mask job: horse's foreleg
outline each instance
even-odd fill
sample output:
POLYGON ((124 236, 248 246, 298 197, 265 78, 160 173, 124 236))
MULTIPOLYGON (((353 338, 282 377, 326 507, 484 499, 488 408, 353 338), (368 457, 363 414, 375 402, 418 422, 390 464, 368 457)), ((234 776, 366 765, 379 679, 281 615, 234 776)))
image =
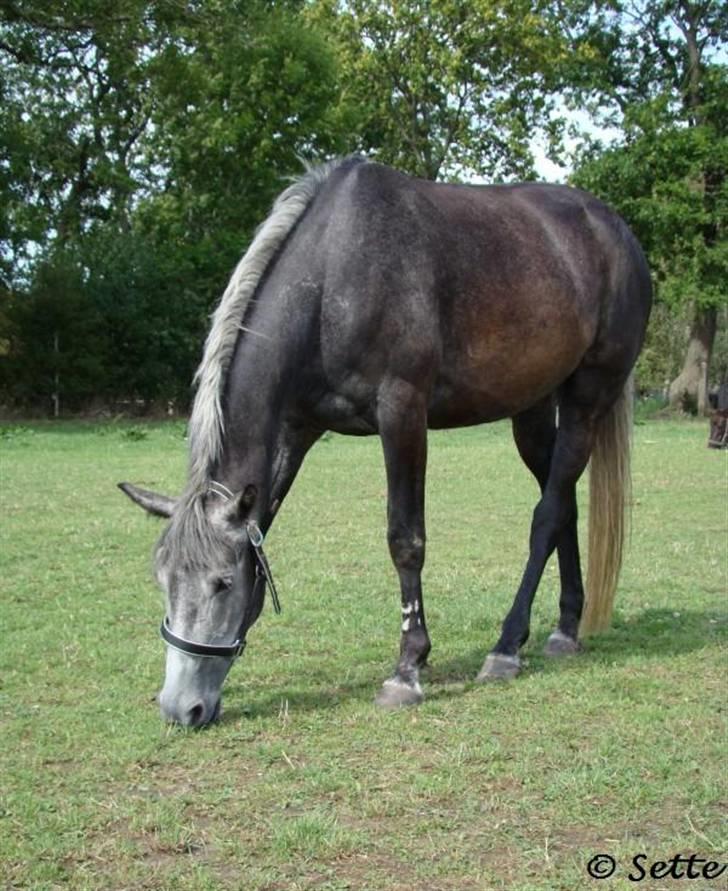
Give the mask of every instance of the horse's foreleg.
POLYGON ((391 557, 399 576, 402 608, 402 619, 399 661, 392 677, 385 682, 376 699, 378 705, 390 708, 422 702, 423 695, 419 680, 419 669, 425 662, 430 649, 430 642, 426 628, 421 583, 421 573, 425 557, 424 497, 427 444, 426 403, 423 394, 404 382, 399 382, 380 394, 378 420, 385 460, 388 489, 388 540, 391 557))
MULTIPOLYGON (((573 654, 580 649, 577 639, 578 629, 584 602, 584 591, 579 553, 576 504, 575 499, 571 511, 571 517, 559 535, 557 546, 561 588, 560 599, 560 617, 558 627, 550 636, 545 649, 546 654, 555 656, 573 654)), ((545 401, 524 413, 513 418, 513 434, 521 458, 538 481, 543 496, 548 480, 556 435, 555 402, 549 397, 545 401)))
MULTIPOLYGON (((556 546, 568 539, 576 524, 576 507, 575 486, 587 463, 594 442, 594 420, 591 413, 573 410, 562 412, 561 423, 557 434, 548 477, 541 499, 535 509, 531 529, 529 555, 524 574, 512 607, 504 622, 500 639, 486 660, 478 676, 479 680, 513 677, 518 673, 520 666, 518 651, 528 638, 531 609, 534 596, 546 563, 556 546)), ((579 551, 565 550, 563 569, 573 574, 573 564, 569 566, 579 551)), ((571 608, 574 592, 566 596, 571 608)))

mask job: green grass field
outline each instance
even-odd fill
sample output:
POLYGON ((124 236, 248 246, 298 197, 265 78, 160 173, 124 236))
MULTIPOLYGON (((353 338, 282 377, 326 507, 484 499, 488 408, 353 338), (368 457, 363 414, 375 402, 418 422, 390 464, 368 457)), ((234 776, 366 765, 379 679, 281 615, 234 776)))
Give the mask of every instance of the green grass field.
MULTIPOLYGON (((378 711, 372 698, 396 660, 400 618, 398 591, 385 542, 385 484, 379 442, 335 437, 314 447, 270 534, 268 549, 285 610, 279 618, 267 606, 225 688, 223 721, 200 733, 162 725, 154 699, 163 673, 163 645, 156 634, 163 603, 151 580, 151 551, 160 528, 114 488, 123 479, 174 493, 184 481, 183 425, 63 424, 0 428, 1 568, 0 667, 0 884, 7 889, 369 889, 373 891, 502 889, 673 888, 671 879, 628 880, 634 855, 646 853, 648 863, 681 853, 725 860, 727 668, 725 641, 728 592, 728 454, 706 450, 706 423, 665 421, 640 424, 635 431, 633 531, 612 630, 589 641, 587 652, 568 661, 550 662, 540 652, 556 618, 557 570, 551 561, 537 597, 524 674, 510 685, 477 686, 472 681, 496 636, 522 571, 536 486, 517 457, 508 424, 432 435, 428 487, 428 558, 423 581, 433 646, 423 707, 391 713, 378 711), (592 855, 610 853, 618 863, 614 879, 595 883, 585 872, 592 855)), ((692 888, 725 887, 723 878, 679 883, 692 888)))

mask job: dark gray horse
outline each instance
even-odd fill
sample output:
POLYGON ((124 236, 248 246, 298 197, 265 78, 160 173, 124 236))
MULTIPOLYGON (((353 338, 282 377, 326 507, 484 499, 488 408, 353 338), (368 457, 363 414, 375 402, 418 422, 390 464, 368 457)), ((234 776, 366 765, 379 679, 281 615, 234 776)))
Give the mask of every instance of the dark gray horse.
POLYGON ((262 608, 269 573, 261 542, 311 446, 326 429, 354 435, 379 434, 383 444, 388 486, 388 543, 400 579, 403 617, 399 662, 376 699, 384 707, 421 702, 419 672, 430 650, 420 579, 425 555, 424 491, 428 428, 449 428, 511 417, 517 449, 543 489, 532 522, 529 557, 513 606, 478 679, 515 676, 519 668, 518 650, 528 638, 531 604, 547 558, 557 549, 561 579, 560 620, 546 647, 552 655, 577 651, 579 634, 607 624, 621 561, 625 494, 629 478, 630 374, 641 347, 651 302, 650 277, 641 249, 622 220, 592 196, 566 187, 531 184, 483 187, 432 184, 354 157, 313 169, 281 195, 238 266, 216 312, 197 377, 198 389, 190 423, 190 462, 187 488, 178 500, 122 484, 123 491, 149 511, 172 519, 156 547, 156 575, 168 598, 163 636, 169 645, 161 708, 167 719, 200 726, 218 717, 222 682, 262 608), (585 613, 577 534, 575 485, 592 456, 589 570, 585 613))

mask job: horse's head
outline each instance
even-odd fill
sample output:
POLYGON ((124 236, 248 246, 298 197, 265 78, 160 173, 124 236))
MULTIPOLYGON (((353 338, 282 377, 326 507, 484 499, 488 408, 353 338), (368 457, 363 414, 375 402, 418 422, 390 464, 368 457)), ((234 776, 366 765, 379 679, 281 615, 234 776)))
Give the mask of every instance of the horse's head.
POLYGON ((708 443, 708 447, 717 449, 728 448, 728 410, 725 409, 716 411, 711 414, 710 421, 710 430, 708 443))
POLYGON ((163 717, 180 724, 199 727, 217 719, 220 713, 221 689, 227 673, 244 646, 246 633, 258 617, 263 605, 265 581, 258 565, 262 535, 251 517, 257 491, 251 485, 237 495, 214 482, 207 492, 189 494, 176 500, 123 483, 119 486, 130 498, 150 513, 169 518, 170 522, 159 540, 155 555, 155 572, 158 583, 166 595, 166 614, 162 627, 162 636, 168 645, 164 686, 158 698, 163 717))

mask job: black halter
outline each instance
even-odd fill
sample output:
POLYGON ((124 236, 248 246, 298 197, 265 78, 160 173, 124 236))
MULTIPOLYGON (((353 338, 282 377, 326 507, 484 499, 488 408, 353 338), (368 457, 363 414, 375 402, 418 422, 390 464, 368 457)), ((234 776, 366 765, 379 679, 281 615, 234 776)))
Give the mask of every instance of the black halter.
MULTIPOLYGON (((241 656, 246 646, 245 633, 245 617, 243 617, 234 643, 227 645, 204 644, 188 640, 175 634, 170 628, 169 620, 166 615, 160 627, 160 635, 167 645, 186 654, 199 657, 219 657, 235 660, 241 656)), ((257 523, 251 520, 246 523, 246 531, 256 559, 253 598, 254 602, 262 587, 268 586, 276 613, 281 614, 281 605, 267 558, 263 550, 264 536, 257 523)), ((219 482, 211 481, 209 491, 227 500, 233 498, 233 493, 219 482)))
POLYGON ((236 641, 230 645, 222 645, 202 644, 185 639, 173 633, 169 625, 168 617, 165 617, 160 627, 160 634, 167 645, 186 654, 199 657, 221 657, 235 660, 241 655, 245 648, 246 642, 242 635, 243 631, 242 626, 238 633, 236 641))

